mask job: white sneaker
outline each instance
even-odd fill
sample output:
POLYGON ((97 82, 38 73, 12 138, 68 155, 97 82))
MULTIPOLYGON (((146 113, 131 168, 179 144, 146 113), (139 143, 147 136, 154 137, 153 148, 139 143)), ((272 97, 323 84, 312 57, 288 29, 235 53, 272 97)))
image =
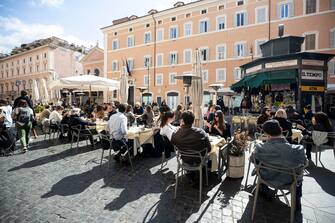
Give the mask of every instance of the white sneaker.
POLYGON ((23 154, 24 153, 28 151, 27 147, 23 147, 22 150, 23 154))

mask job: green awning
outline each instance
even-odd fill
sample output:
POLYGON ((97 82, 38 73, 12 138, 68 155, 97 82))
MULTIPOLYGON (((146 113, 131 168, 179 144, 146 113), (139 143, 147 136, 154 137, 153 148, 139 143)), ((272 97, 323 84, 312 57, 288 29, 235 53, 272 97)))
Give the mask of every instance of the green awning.
POLYGON ((244 88, 258 88, 265 85, 270 84, 289 84, 294 83, 296 82, 296 78, 297 70, 295 69, 292 69, 288 70, 272 71, 260 73, 246 76, 236 83, 231 86, 231 89, 235 91, 240 91, 244 88))

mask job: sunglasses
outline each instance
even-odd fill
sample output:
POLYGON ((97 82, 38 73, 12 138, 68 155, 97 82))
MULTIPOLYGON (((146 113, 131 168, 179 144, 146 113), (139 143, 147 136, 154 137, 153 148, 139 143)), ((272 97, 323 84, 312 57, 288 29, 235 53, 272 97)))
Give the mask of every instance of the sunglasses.
POLYGON ((220 117, 217 115, 215 115, 215 117, 220 117))

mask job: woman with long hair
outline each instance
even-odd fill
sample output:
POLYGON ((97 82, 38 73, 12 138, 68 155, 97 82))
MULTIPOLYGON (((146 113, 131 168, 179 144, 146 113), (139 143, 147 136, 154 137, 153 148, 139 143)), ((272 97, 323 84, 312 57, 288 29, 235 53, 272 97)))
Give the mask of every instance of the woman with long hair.
POLYGON ((257 121, 257 125, 261 125, 265 123, 265 122, 271 118, 271 109, 269 107, 265 106, 266 107, 262 108, 261 114, 258 118, 257 121))
POLYGON ((218 135, 225 138, 231 137, 230 129, 230 125, 227 123, 225 123, 223 111, 219 110, 215 112, 214 119, 215 120, 207 124, 208 128, 208 132, 212 135, 218 135))
POLYGON ((178 126, 180 125, 181 116, 182 114, 183 107, 180 103, 177 107, 175 113, 174 111, 174 116, 175 118, 173 124, 173 125, 178 126))
POLYGON ((174 121, 174 113, 171 111, 166 111, 168 112, 164 112, 161 117, 161 125, 160 123, 161 130, 160 128, 160 133, 162 136, 166 136, 170 141, 173 133, 177 130, 177 127, 172 125, 171 123, 174 121))

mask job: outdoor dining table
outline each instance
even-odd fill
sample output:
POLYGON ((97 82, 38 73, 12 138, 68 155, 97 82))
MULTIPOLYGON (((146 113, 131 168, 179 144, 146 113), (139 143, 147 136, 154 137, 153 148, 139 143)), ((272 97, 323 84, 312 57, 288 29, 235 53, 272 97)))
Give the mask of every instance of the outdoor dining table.
POLYGON ((209 136, 209 140, 211 145, 211 150, 208 154, 209 160, 211 160, 211 172, 214 172, 218 170, 219 150, 220 152, 221 147, 223 147, 224 146, 226 142, 225 138, 218 136, 209 136))
MULTIPOLYGON (((154 145, 154 132, 152 128, 144 128, 144 126, 131 126, 133 127, 129 127, 127 131, 127 135, 128 139, 132 139, 134 140, 133 149, 133 155, 136 156, 137 154, 137 149, 141 147, 141 145, 146 144, 152 144, 153 147, 154 145)), ((96 130, 99 132, 105 130, 107 131, 108 122, 106 121, 97 121, 95 122, 96 126, 96 130)))

